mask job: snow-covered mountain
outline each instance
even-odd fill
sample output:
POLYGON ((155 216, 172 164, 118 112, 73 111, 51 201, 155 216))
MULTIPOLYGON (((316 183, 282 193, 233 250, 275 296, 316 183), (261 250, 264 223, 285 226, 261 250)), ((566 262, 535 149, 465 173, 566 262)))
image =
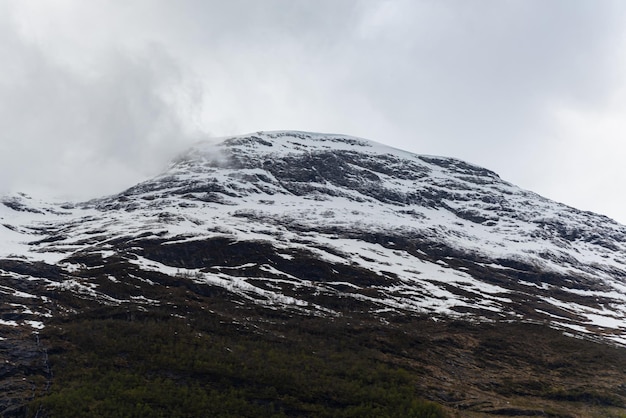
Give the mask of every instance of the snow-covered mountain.
POLYGON ((0 416, 65 416, 75 406, 77 415, 120 416, 101 399, 108 396, 131 416, 152 416, 144 410, 180 412, 181 403, 151 397, 154 390, 188 387, 178 395, 191 397, 182 416, 196 416, 209 393, 240 402, 251 408, 268 408, 268 415, 311 416, 323 409, 329 417, 353 407, 394 416, 421 405, 419 398, 434 402, 439 411, 463 411, 461 416, 622 416, 626 401, 626 228, 606 217, 568 207, 512 185, 489 170, 450 158, 416 155, 355 137, 297 132, 262 132, 198 144, 174 160, 166 172, 119 194, 81 203, 49 203, 22 194, 0 197, 0 416), (392 395, 402 384, 418 399, 402 407, 392 395), (371 369, 382 371, 381 387, 371 385, 371 369), (306 360, 318 365, 294 373, 306 360), (390 395, 373 403, 367 396, 390 395), (351 395, 368 393, 365 400, 351 395))
POLYGON ((271 309, 332 316, 358 310, 381 316, 412 312, 426 314, 436 319, 451 317, 483 321, 522 321, 546 323, 569 334, 626 346, 626 228, 606 217, 568 207, 512 185, 491 171, 454 159, 413 154, 355 137, 297 132, 261 132, 198 145, 176 159, 165 173, 118 194, 84 203, 50 204, 22 195, 4 197, 0 206, 0 329, 45 327, 48 318, 81 308, 65 302, 66 292, 95 304, 156 306, 163 303, 164 290, 172 280, 186 280, 198 289, 221 289, 227 297, 271 309))

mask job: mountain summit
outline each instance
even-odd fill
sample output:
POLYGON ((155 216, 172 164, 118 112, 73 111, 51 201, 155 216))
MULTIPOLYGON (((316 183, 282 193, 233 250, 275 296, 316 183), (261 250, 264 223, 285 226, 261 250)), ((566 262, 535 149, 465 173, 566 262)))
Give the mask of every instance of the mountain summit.
MULTIPOLYGON (((191 318, 200 310, 217 312, 241 323, 258 314, 333 320, 357 316, 388 323, 404 318, 424 318, 432 323, 509 324, 545 327, 566 337, 608 346, 626 347, 626 228, 604 216, 576 210, 510 184, 491 171, 456 159, 412 154, 363 139, 348 136, 287 131, 265 132, 227 138, 218 143, 201 143, 179 156, 164 173, 121 193, 83 203, 48 204, 21 194, 3 198, 0 210, 0 290, 5 297, 0 314, 1 343, 15 351, 25 348, 15 342, 27 332, 43 332, 50 326, 75 315, 111 309, 136 317, 132 312, 167 311, 176 318, 191 318)), ((250 319, 248 326, 261 326, 250 319)), ((444 395, 435 401, 446 403, 444 395)))

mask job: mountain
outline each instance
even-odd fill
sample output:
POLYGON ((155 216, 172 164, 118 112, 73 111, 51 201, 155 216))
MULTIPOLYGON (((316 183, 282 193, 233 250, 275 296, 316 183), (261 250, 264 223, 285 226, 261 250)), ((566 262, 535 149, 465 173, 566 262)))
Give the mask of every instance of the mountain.
MULTIPOLYGON (((266 346, 258 355, 268 358, 268 351, 285 349, 280 358, 308 349, 307 363, 320 360, 309 354, 340 343, 344 345, 322 359, 340 370, 342 363, 365 368, 364 358, 393 375, 400 368, 422 403, 405 408, 435 408, 437 413, 460 416, 624 416, 626 408, 626 227, 604 216, 571 208, 510 184, 491 171, 456 159, 412 154, 370 141, 348 136, 286 131, 264 132, 228 138, 218 143, 200 143, 175 159, 165 173, 116 195, 81 203, 49 204, 21 194, 3 197, 0 208, 0 346, 5 366, 0 369, 0 405, 8 416, 53 414, 69 410, 61 401, 73 384, 89 382, 84 373, 96 359, 83 357, 86 349, 99 352, 116 340, 84 341, 85 331, 104 339, 110 326, 122 335, 139 335, 156 326, 149 338, 163 339, 164 329, 178 323, 180 336, 192 330, 188 338, 228 338, 226 345, 242 344, 248 353, 266 346), (72 355, 85 363, 75 371, 66 359, 72 355), (348 356, 337 365, 331 361, 338 352, 348 356)), ((284 387, 272 395, 241 395, 247 406, 260 404, 289 416, 324 416, 311 405, 322 403, 336 412, 365 407, 362 401, 328 400, 329 393, 289 402, 284 387)), ((206 381, 188 370, 140 367, 147 354, 128 361, 128 346, 107 352, 116 370, 143 370, 186 387, 191 381, 207 390, 206 381)), ((262 382, 260 377, 229 376, 229 386, 251 390, 242 380, 262 382)), ((89 405, 92 416, 104 406, 94 400, 89 405)))

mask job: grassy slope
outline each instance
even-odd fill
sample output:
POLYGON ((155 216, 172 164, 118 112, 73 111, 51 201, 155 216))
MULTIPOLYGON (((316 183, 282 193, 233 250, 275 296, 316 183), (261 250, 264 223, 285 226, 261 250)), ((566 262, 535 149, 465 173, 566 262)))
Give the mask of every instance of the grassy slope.
POLYGON ((363 417, 397 416, 432 417, 443 416, 442 408, 418 398, 411 373, 384 360, 378 351, 359 344, 351 338, 322 331, 323 323, 315 321, 314 329, 300 330, 291 325, 280 334, 252 331, 231 323, 225 323, 212 315, 190 322, 173 317, 136 313, 132 319, 98 316, 69 321, 47 333, 48 343, 57 348, 50 356, 57 376, 51 393, 31 405, 31 416, 41 408, 53 416, 74 417, 93 416, 127 417, 276 416, 328 416, 363 417))
POLYGON ((103 308, 62 320, 46 329, 42 338, 48 347, 54 375, 53 388, 30 404, 30 416, 77 417, 327 416, 382 417, 505 416, 626 417, 626 350, 566 337, 559 332, 540 325, 499 323, 477 325, 464 322, 435 322, 427 318, 395 317, 382 322, 360 314, 338 318, 305 317, 228 303, 219 298, 196 300, 185 305, 183 318, 171 314, 171 305, 145 312, 140 309, 103 308))

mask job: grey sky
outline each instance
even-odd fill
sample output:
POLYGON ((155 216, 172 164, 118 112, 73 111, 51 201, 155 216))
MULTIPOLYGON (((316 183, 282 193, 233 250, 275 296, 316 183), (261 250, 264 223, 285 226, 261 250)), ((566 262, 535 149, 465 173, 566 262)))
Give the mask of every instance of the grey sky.
POLYGON ((170 0, 0 0, 0 127, 0 192, 20 191, 80 199, 116 192, 160 171, 171 157, 199 139, 263 130, 290 129, 343 133, 365 137, 413 152, 457 157, 497 171, 505 179, 566 204, 606 214, 626 223, 626 200, 619 187, 626 182, 624 134, 626 130, 625 2, 602 0, 388 0, 232 0, 226 1, 170 0))

